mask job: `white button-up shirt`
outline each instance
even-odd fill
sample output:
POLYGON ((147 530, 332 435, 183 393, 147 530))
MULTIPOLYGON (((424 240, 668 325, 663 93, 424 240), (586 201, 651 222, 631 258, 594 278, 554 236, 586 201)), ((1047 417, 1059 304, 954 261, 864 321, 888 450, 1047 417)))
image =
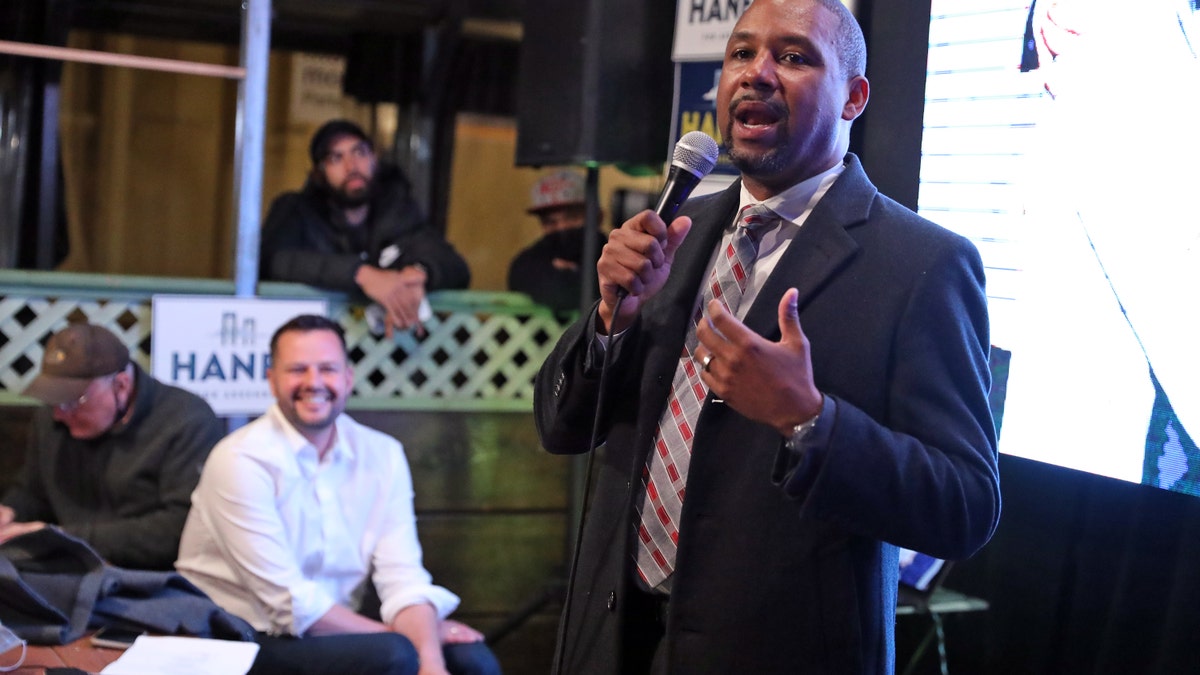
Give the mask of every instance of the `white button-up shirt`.
POLYGON ((349 605, 351 595, 371 572, 382 603, 381 616, 387 624, 402 608, 428 602, 443 619, 459 605, 458 596, 434 584, 423 566, 413 507, 412 478, 401 444, 390 436, 362 425, 343 414, 336 421, 336 442, 322 461, 314 448, 274 406, 264 416, 229 435, 214 448, 204 468, 182 536, 177 569, 223 608, 247 620, 257 630, 274 634, 301 635, 336 604, 349 605))

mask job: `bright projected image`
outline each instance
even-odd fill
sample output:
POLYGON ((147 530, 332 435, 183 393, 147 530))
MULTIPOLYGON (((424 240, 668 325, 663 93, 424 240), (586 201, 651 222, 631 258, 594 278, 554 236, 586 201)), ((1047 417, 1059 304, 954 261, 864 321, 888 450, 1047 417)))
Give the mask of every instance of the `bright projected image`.
POLYGON ((1003 453, 1200 496, 1200 318, 1200 8, 1200 0, 1038 0, 1030 2, 932 0, 919 213, 974 240, 986 264, 994 350, 1008 362, 997 369, 1003 396, 999 447, 1003 453))

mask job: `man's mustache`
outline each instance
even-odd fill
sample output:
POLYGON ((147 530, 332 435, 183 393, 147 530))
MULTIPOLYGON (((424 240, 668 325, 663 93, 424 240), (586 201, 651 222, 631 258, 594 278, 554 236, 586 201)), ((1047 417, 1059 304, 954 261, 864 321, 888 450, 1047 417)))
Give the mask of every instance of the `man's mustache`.
POLYGON ((787 107, 783 102, 763 96, 752 94, 746 94, 731 101, 728 107, 729 119, 733 120, 739 105, 746 102, 760 103, 766 105, 771 111, 782 119, 788 117, 788 111, 787 107))

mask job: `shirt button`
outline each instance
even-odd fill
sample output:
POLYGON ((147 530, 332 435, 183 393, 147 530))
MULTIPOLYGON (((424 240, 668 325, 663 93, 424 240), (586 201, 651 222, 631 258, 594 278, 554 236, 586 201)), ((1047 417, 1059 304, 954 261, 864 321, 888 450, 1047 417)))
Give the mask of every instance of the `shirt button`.
POLYGON ((615 591, 610 591, 608 598, 607 604, 607 608, 610 612, 615 610, 616 606, 615 591))

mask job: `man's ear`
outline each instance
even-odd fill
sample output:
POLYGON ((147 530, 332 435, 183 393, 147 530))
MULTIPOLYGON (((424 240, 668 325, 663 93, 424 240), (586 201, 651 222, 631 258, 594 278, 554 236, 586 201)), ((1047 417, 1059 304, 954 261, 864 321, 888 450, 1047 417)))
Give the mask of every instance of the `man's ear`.
POLYGON ((114 375, 114 381, 122 384, 120 385, 127 387, 131 386, 134 380, 134 369, 132 363, 114 375))
POLYGON ((132 367, 130 366, 114 375, 113 382, 114 389, 127 398, 131 395, 133 389, 134 375, 132 367))
POLYGON ((853 121, 862 113, 866 106, 869 98, 869 84, 867 80, 864 76, 860 75, 851 79, 849 83, 847 99, 844 104, 842 114, 842 119, 846 121, 853 121))

